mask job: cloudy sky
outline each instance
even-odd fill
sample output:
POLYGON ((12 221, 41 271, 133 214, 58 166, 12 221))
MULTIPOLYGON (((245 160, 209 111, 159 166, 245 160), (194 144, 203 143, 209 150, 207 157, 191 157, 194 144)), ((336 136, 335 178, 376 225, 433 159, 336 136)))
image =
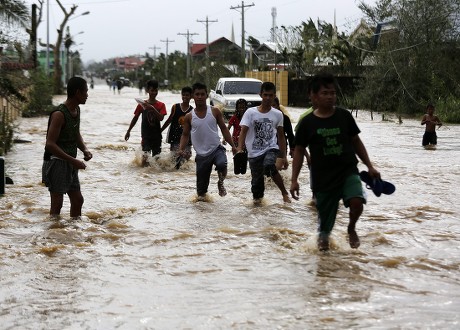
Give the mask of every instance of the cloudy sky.
MULTIPOLYGON (((77 45, 73 46, 73 50, 79 50, 84 62, 102 60, 113 57, 148 53, 153 54, 156 47, 156 54, 165 53, 168 44, 168 54, 177 50, 185 53, 187 48, 187 31, 190 35, 190 40, 195 43, 206 43, 206 22, 208 18, 208 30, 210 42, 221 37, 231 38, 233 28, 236 43, 241 45, 242 17, 242 8, 244 3, 244 17, 246 38, 250 35, 262 42, 270 39, 270 30, 273 24, 272 9, 276 8, 276 26, 295 26, 310 18, 314 20, 318 19, 334 23, 334 11, 339 32, 350 32, 359 22, 363 15, 357 6, 360 0, 255 0, 251 1, 231 0, 87 0, 76 1, 61 0, 61 2, 68 11, 74 3, 78 6, 75 14, 67 23, 77 45), (87 11, 91 14, 78 16, 87 11)), ((47 38, 47 21, 49 22, 49 35, 50 43, 55 43, 57 29, 64 16, 62 11, 54 0, 45 0, 44 21, 39 25, 38 36, 45 43, 47 38), (46 2, 49 1, 49 20, 47 20, 46 2)), ((368 4, 374 5, 376 0, 363 0, 368 4)), ((27 0, 26 4, 31 5, 37 1, 27 0)))

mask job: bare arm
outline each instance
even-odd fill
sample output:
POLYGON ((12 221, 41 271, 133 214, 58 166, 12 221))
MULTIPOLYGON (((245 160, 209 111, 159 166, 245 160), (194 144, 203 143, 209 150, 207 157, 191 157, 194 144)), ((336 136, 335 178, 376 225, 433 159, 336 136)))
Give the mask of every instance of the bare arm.
POLYGON ((88 160, 92 159, 92 153, 88 150, 80 133, 79 131, 77 139, 77 147, 83 152, 85 161, 90 161, 88 160))
POLYGON ((278 145, 280 149, 280 151, 283 156, 283 158, 286 158, 287 153, 286 152, 286 140, 283 126, 278 126, 277 129, 277 133, 278 145))
MULTIPOLYGON (((232 126, 230 123, 227 125, 227 130, 228 128, 229 132, 232 126)), ((227 142, 226 143, 225 138, 224 139, 223 137, 222 142, 225 146, 227 142)))
POLYGON ((236 153, 236 148, 229 130, 226 126, 223 117, 222 113, 218 108, 212 107, 211 109, 216 119, 218 125, 221 131, 224 140, 228 142, 232 148, 232 154, 236 153))
POLYGON ((140 114, 135 114, 133 118, 125 135, 125 140, 127 141, 130 137, 130 132, 133 127, 134 127, 138 120, 140 114))
POLYGON ((425 125, 427 121, 427 115, 424 115, 422 118, 421 125, 425 125))
POLYGON ((245 146, 245 141, 248 130, 248 127, 243 125, 242 124, 238 142, 238 146, 236 151, 237 153, 242 152, 245 146))
POLYGON ((298 179, 303 163, 303 159, 306 153, 308 154, 305 147, 304 146, 296 145, 293 154, 292 166, 291 185, 290 191, 293 198, 297 200, 299 199, 299 187, 298 179))
POLYGON ((190 139, 191 123, 192 114, 190 112, 185 115, 184 120, 182 126, 183 129, 180 141, 179 148, 179 152, 182 156, 184 154, 184 150, 190 139))
POLYGON ((284 128, 282 126, 278 126, 277 129, 277 133, 278 145, 280 149, 280 155, 282 155, 283 164, 282 168, 285 169, 287 169, 289 165, 287 158, 287 151, 286 153, 287 145, 286 140, 284 132, 284 128))
POLYGON ((364 164, 367 166, 369 174, 373 177, 378 178, 380 178, 380 174, 378 170, 374 168, 370 160, 366 149, 359 136, 360 135, 357 135, 352 138, 352 142, 355 152, 364 164))
POLYGON ((171 109, 170 115, 166 121, 161 128, 161 132, 162 132, 168 127, 171 122, 173 117, 174 117, 175 111, 176 106, 174 104, 171 109))
POLYGON ((436 124, 440 126, 442 126, 442 122, 440 120, 437 116, 434 117, 435 121, 435 125, 436 124))
MULTIPOLYGON (((61 130, 65 124, 65 120, 64 115, 60 112, 56 110, 51 116, 50 124, 47 135, 45 149, 56 157, 57 157, 68 162, 77 169, 85 169, 86 167, 85 163, 71 156, 66 153, 57 145, 57 141, 61 130)), ((77 140, 77 146, 80 147, 82 142, 77 140)))

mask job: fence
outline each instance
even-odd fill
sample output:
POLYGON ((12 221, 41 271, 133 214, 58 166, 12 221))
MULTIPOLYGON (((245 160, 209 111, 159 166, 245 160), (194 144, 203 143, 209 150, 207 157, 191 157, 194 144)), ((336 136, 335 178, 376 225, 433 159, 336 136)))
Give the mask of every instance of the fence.
POLYGON ((0 145, 0 156, 6 153, 11 145, 12 135, 12 126, 14 122, 21 114, 21 110, 17 107, 13 106, 6 98, 0 97, 0 112, 1 110, 0 117, 0 136, 1 140, 0 145))
POLYGON ((245 73, 245 77, 250 78, 255 78, 264 81, 269 81, 275 84, 277 89, 277 95, 280 101, 280 104, 284 105, 288 105, 288 71, 249 71, 245 73))

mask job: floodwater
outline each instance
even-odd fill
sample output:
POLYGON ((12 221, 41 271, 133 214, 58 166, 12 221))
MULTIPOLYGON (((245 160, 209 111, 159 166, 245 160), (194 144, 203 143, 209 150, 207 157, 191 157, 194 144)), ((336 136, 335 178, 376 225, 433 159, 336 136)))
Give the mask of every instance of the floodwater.
MULTIPOLYGON (((234 176, 228 146, 229 174, 226 184, 228 196, 218 196, 216 172, 212 174, 208 202, 196 202, 194 164, 192 160, 176 171, 165 143, 162 156, 144 168, 139 165, 140 121, 135 127, 128 142, 123 140, 139 96, 138 89, 125 88, 115 96, 106 85, 96 85, 82 109, 81 133, 94 156, 80 176, 85 201, 82 220, 69 219, 69 202, 65 199, 61 220, 57 221, 48 218, 49 193, 41 183, 41 168, 47 118, 19 119, 15 137, 32 142, 17 144, 6 157, 7 175, 14 180, 0 201, 0 329, 365 329, 458 329, 460 320, 460 213, 458 207, 460 196, 460 126, 446 125, 439 129, 437 150, 424 150, 421 146, 423 128, 418 120, 382 120, 381 116, 359 111, 357 118, 363 140, 373 161, 380 170, 383 178, 395 184, 397 190, 393 195, 376 198, 371 192, 357 228, 362 243, 358 250, 351 250, 346 240, 347 211, 341 205, 333 235, 333 247, 328 253, 316 250, 316 211, 310 204, 307 168, 301 171, 301 200, 283 205, 281 195, 273 183, 268 181, 265 202, 257 208, 251 204, 250 174, 234 176)), ((161 91, 158 98, 166 103, 167 109, 180 100, 180 95, 161 91)), ((295 123, 302 109, 289 108, 295 123)), ((287 187, 290 183, 290 170, 283 172, 287 187)))

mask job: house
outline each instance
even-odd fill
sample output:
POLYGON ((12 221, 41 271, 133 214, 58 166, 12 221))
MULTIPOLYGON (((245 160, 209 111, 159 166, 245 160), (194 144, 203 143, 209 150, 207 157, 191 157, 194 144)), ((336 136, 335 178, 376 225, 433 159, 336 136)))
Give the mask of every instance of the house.
POLYGON ((253 51, 253 55, 251 63, 253 67, 265 68, 269 68, 271 70, 277 69, 278 70, 283 70, 289 63, 284 63, 284 59, 283 52, 285 48, 284 44, 281 43, 269 42, 268 41, 263 43, 253 51))
MULTIPOLYGON (((214 62, 218 62, 224 65, 236 65, 241 63, 241 47, 236 44, 225 37, 222 37, 209 43, 209 59, 214 62)), ((193 61, 204 61, 206 58, 206 44, 192 44, 191 49, 191 54, 193 61)))
POLYGON ((118 57, 113 60, 114 62, 115 67, 118 71, 125 72, 131 72, 135 71, 138 67, 140 67, 144 65, 145 59, 138 57, 118 57))

